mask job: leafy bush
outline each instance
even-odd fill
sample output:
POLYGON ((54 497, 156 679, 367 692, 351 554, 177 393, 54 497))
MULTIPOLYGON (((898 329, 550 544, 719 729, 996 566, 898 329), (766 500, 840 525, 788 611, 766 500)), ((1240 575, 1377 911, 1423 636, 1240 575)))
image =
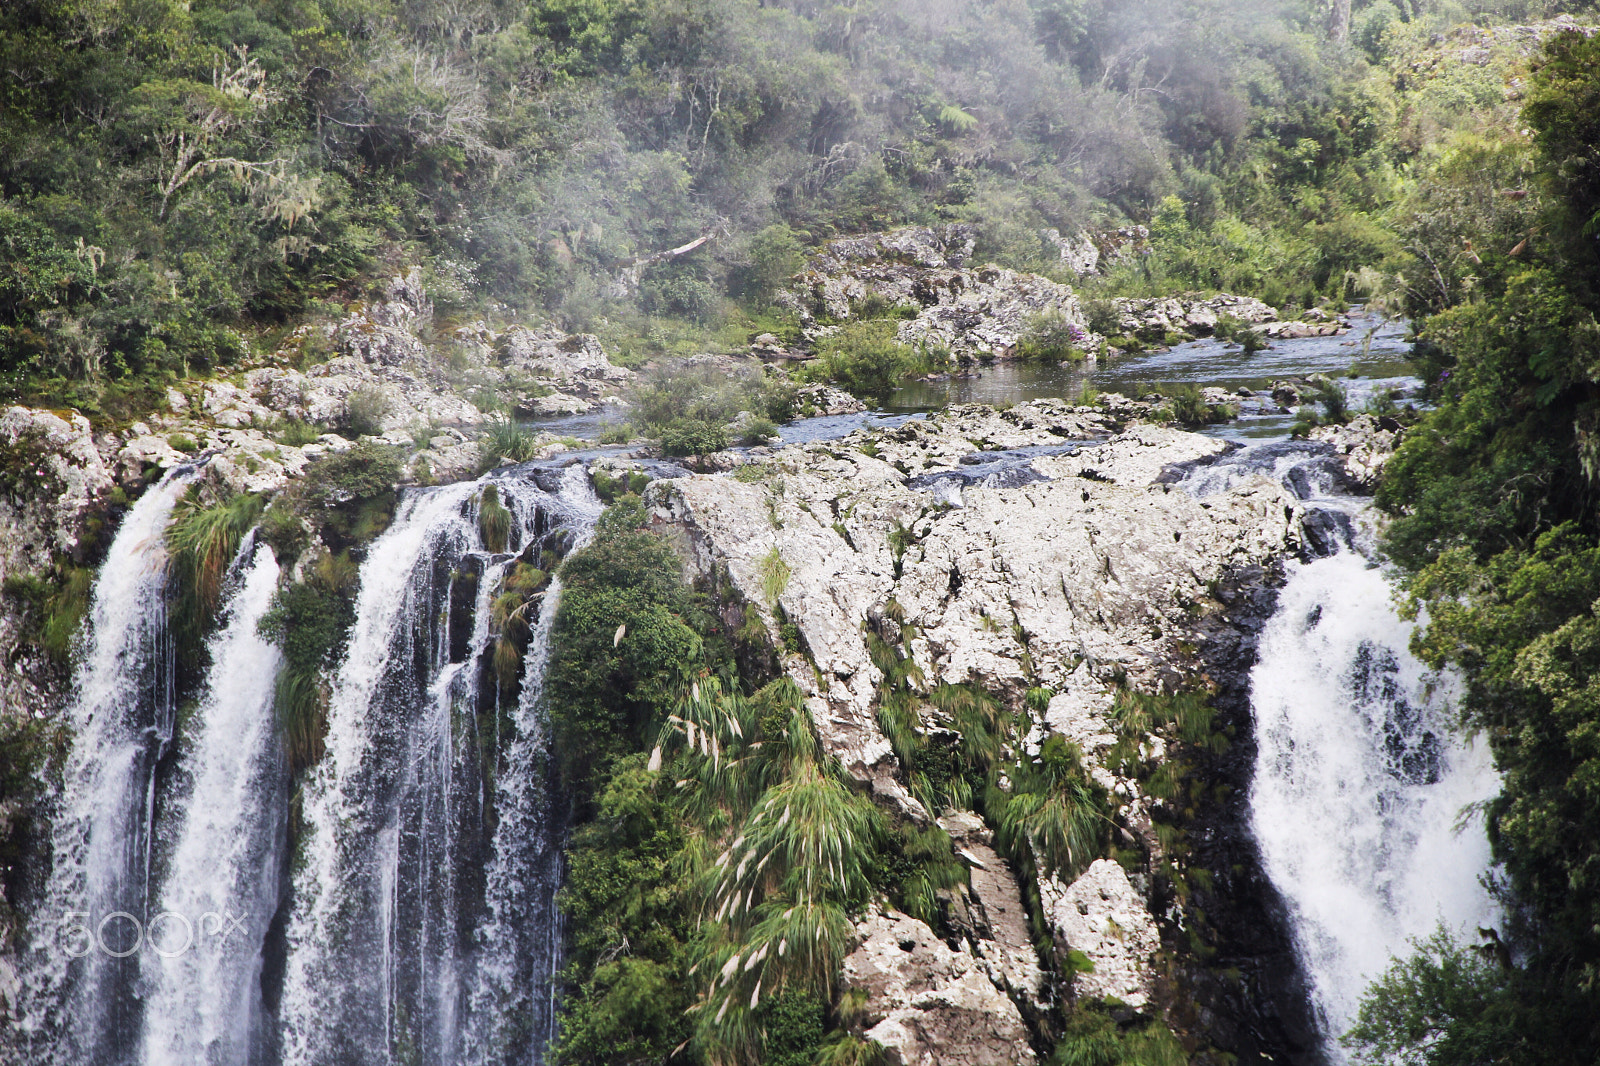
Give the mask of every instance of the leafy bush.
POLYGON ((275 688, 275 711, 294 773, 300 773, 323 756, 329 688, 325 673, 334 668, 342 655, 355 615, 354 598, 359 571, 347 555, 324 554, 304 573, 302 580, 281 587, 258 625, 262 636, 279 647, 284 657, 275 688))
POLYGON ((753 446, 767 443, 769 440, 778 436, 778 428, 773 421, 765 417, 757 416, 746 421, 740 429, 739 440, 741 444, 753 446))
POLYGON ((393 400, 385 390, 375 386, 363 386, 353 390, 346 396, 336 423, 336 429, 342 435, 355 440, 363 436, 377 436, 383 433, 382 423, 393 408, 393 400))
POLYGON ((165 535, 177 580, 178 594, 172 617, 185 660, 201 654, 203 638, 211 626, 220 603, 224 579, 244 537, 262 513, 262 498, 252 494, 240 494, 208 506, 202 502, 203 487, 193 483, 176 505, 165 535))
POLYGON ((491 552, 502 552, 506 550, 512 519, 511 513, 500 501, 498 487, 490 483, 480 492, 478 520, 481 538, 485 547, 491 552))
POLYGON ((1225 404, 1207 404, 1204 400, 1199 387, 1194 385, 1180 385, 1168 391, 1167 404, 1174 420, 1188 426, 1201 426, 1227 421, 1236 415, 1236 410, 1225 404))
POLYGON ((730 368, 724 364, 687 361, 653 368, 640 375, 630 392, 634 420, 649 434, 659 436, 672 423, 700 422, 720 426, 734 420, 741 412, 750 412, 777 422, 787 421, 792 415, 797 386, 780 372, 744 367, 730 368))
POLYGON ((925 360, 916 350, 895 340, 895 324, 893 320, 845 322, 835 333, 820 340, 817 347, 818 359, 802 367, 801 374, 806 380, 830 381, 859 398, 881 405, 905 378, 923 368, 925 360))
POLYGON ((681 418, 669 422, 660 428, 663 452, 667 455, 681 457, 703 455, 728 448, 729 436, 725 428, 720 425, 697 419, 681 418))
POLYGON ((1085 357, 1084 347, 1089 337, 1084 328, 1072 322, 1058 309, 1053 308, 1030 317, 1023 332, 1019 337, 1014 354, 1020 358, 1032 360, 1082 362, 1085 357))

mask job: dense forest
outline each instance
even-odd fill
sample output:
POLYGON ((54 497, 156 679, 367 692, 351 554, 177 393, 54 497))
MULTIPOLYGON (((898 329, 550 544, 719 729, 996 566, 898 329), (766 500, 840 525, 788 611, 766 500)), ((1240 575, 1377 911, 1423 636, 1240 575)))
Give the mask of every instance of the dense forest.
MULTIPOLYGON (((472 319, 544 319, 599 335, 616 363, 745 348, 757 333, 799 334, 776 295, 823 240, 913 223, 970 222, 983 259, 1069 281, 1089 298, 1191 291, 1248 293, 1286 310, 1364 302, 1411 320, 1428 410, 1409 432, 1378 492, 1424 659, 1463 672, 1462 728, 1489 741, 1505 786, 1485 810, 1508 927, 1470 944, 1440 932, 1375 984, 1348 1046, 1376 1063, 1594 1063, 1600 1032, 1600 383, 1600 37, 1500 29, 1594 9, 1590 2, 1409 0, 867 0, 842 4, 724 0, 11 0, 0 16, 0 401, 81 410, 100 428, 124 425, 164 405, 168 383, 279 359, 325 358, 297 327, 338 317, 399 267, 421 264, 441 332, 472 319), (1134 232, 1139 250, 1082 279, 1063 265, 1054 237, 1134 232)), ((847 910, 877 885, 913 916, 958 876, 914 830, 886 830, 819 757, 794 692, 781 681, 740 694, 741 646, 682 585, 668 547, 645 532, 624 484, 591 545, 570 558, 549 681, 561 766, 578 811, 565 904, 572 924, 561 1062, 660 1062, 688 1045, 705 1062, 869 1063, 869 1048, 845 1034, 832 994, 847 910), (694 970, 739 958, 695 921, 705 892, 740 893, 698 850, 730 815, 696 799, 714 788, 736 795, 741 818, 790 799, 853 834, 842 848, 818 830, 793 847, 775 895, 741 918, 740 946, 805 940, 822 946, 791 964, 791 988, 722 1024, 716 998, 695 1004, 694 970), (679 753, 695 789, 661 788, 649 732, 669 705, 691 708, 739 760, 710 767, 679 753), (813 900, 798 888, 807 868, 835 861, 842 874, 813 900), (649 651, 621 653, 620 616, 649 651)), ((1011 723, 976 692, 935 692, 971 733, 952 773, 1015 839, 1059 841, 1061 870, 1102 844, 1083 826, 1052 823, 1048 796, 1092 787, 1069 759, 998 765, 1011 723)), ((1118 1032, 1107 1014, 1082 1013, 1055 1050, 1058 1066, 1169 1063, 1178 1054, 1164 1028, 1118 1032)), ((887 707, 908 667, 881 646, 887 707)))
MULTIPOLYGON (((984 257, 1020 268, 1059 270, 1057 249, 1040 235, 1150 226, 1151 249, 1108 279, 1116 292, 1227 288, 1295 308, 1404 284, 1412 310, 1454 302, 1472 268, 1459 254, 1462 182, 1478 167, 1519 165, 1502 137, 1519 103, 1504 88, 1517 48, 1486 49, 1483 63, 1459 64, 1437 45, 1472 13, 1450 4, 1340 6, 1147 2, 757 4, 724 1, 525 4, 502 2, 28 2, 0 11, 5 77, 0 86, 0 217, 7 253, 0 298, 0 369, 8 395, 127 417, 154 404, 161 380, 230 366, 274 350, 293 323, 336 313, 389 266, 421 262, 445 325, 485 313, 546 313, 570 328, 598 329, 623 358, 745 343, 754 327, 778 328, 769 299, 817 240, 909 222, 971 221, 984 257), (655 257, 703 236, 712 238, 694 255, 655 257)), ((1514 5, 1479 17, 1533 17, 1556 9, 1514 5)), ((1534 205, 1483 205, 1508 226, 1534 205)))

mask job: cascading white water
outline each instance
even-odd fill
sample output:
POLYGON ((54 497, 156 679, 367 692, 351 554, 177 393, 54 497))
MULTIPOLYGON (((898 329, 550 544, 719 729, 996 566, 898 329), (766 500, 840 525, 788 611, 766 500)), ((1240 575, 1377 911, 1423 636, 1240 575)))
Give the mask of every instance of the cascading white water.
MULTIPOLYGON (((477 1012, 502 998, 484 988, 500 975, 525 972, 518 951, 548 934, 553 914, 520 909, 506 937, 476 932, 520 890, 539 898, 554 894, 553 871, 538 860, 555 849, 548 820, 533 822, 518 812, 548 805, 540 763, 517 755, 518 745, 540 741, 519 713, 512 718, 511 750, 501 751, 499 693, 491 663, 490 607, 502 573, 517 554, 538 551, 553 527, 567 539, 584 534, 598 509, 582 469, 571 469, 548 491, 538 485, 554 471, 498 473, 485 481, 409 493, 392 528, 371 546, 362 569, 355 625, 331 700, 326 754, 304 785, 304 861, 296 874, 280 1020, 284 1063, 455 1063, 467 1058, 495 1063, 538 1057, 538 1038, 525 1018, 504 1018, 502 1034, 477 1012), (488 552, 479 534, 478 498, 491 479, 514 518, 507 552, 488 552)), ((525 668, 537 689, 547 643, 535 640, 525 668)), ((547 633, 554 602, 547 592, 533 631, 547 633)))
POLYGON ((1407 650, 1413 626, 1396 616, 1384 573, 1352 550, 1292 567, 1275 614, 1262 633, 1251 685, 1259 757, 1251 797, 1252 824, 1267 873, 1288 904, 1291 924, 1331 1060, 1344 1061, 1336 1039, 1349 1028, 1366 987, 1413 938, 1428 936, 1441 922, 1458 933, 1494 921, 1494 907, 1479 879, 1492 860, 1480 823, 1456 829, 1464 808, 1495 795, 1499 783, 1486 750, 1463 741, 1452 727, 1448 680, 1433 676, 1407 650))
MULTIPOLYGON (((556 1036, 555 976, 559 968, 562 936, 561 916, 554 899, 561 879, 561 847, 553 832, 551 801, 545 782, 548 732, 542 704, 554 622, 561 590, 559 577, 552 577, 525 653, 523 681, 514 718, 515 731, 498 784, 500 822, 486 884, 489 921, 480 929, 480 980, 473 1002, 474 1025, 468 1062, 498 1062, 505 1050, 529 1039, 521 1030, 532 1029, 532 1051, 541 1052, 556 1036)), ((569 505, 576 549, 587 543, 603 506, 580 467, 568 467, 560 486, 560 497, 569 505)))
POLYGON ((22 1024, 36 1036, 49 1042, 57 1061, 86 1066, 123 1062, 137 1036, 140 1013, 135 989, 150 886, 154 766, 172 740, 175 710, 172 652, 165 601, 167 551, 162 537, 178 499, 194 475, 193 467, 171 471, 130 509, 110 547, 94 589, 88 634, 75 682, 78 695, 70 716, 74 740, 64 773, 63 808, 53 829, 53 864, 44 907, 34 918, 28 1011, 22 1024))
POLYGON ((160 898, 161 925, 150 930, 143 956, 146 1001, 142 1061, 150 1066, 247 1066, 258 1041, 262 942, 276 903, 283 838, 285 762, 274 731, 273 698, 280 653, 257 632, 278 584, 279 570, 270 548, 250 536, 240 551, 222 628, 210 643, 210 671, 195 718, 198 734, 187 760, 193 780, 160 898))

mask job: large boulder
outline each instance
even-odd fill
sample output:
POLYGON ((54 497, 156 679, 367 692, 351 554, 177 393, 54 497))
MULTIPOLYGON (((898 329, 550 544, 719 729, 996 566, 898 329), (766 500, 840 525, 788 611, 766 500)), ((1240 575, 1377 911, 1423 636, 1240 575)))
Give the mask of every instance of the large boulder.
POLYGON ((866 992, 864 1036, 881 1044, 891 1066, 1031 1066, 1037 1061, 1028 1041, 1029 1033, 1016 1006, 990 980, 979 961, 971 953, 954 950, 939 940, 928 926, 891 909, 868 917, 857 926, 858 947, 844 959, 843 974, 846 985, 866 992))
POLYGON ((1108 859, 1097 860, 1068 887, 1051 878, 1040 883, 1041 903, 1059 947, 1082 953, 1089 965, 1080 967, 1073 981, 1078 996, 1118 1000, 1131 1007, 1142 1008, 1149 1003, 1152 990, 1152 958, 1160 946, 1160 936, 1145 902, 1120 865, 1108 859))
POLYGON ((1077 297, 1070 287, 1032 274, 971 262, 976 235, 970 226, 956 224, 940 227, 916 227, 831 241, 794 280, 792 289, 779 297, 800 314, 802 325, 813 338, 833 327, 820 325, 819 319, 849 320, 866 301, 904 309, 914 316, 897 327, 897 338, 904 343, 948 349, 955 358, 1009 357, 1040 315, 1058 316, 1086 351, 1094 351, 1097 339, 1086 326, 1077 297))
POLYGON ((1384 467, 1399 445, 1404 432, 1401 424, 1393 419, 1361 413, 1347 423, 1319 426, 1309 431, 1309 439, 1332 444, 1346 471, 1357 485, 1369 492, 1375 489, 1384 467))

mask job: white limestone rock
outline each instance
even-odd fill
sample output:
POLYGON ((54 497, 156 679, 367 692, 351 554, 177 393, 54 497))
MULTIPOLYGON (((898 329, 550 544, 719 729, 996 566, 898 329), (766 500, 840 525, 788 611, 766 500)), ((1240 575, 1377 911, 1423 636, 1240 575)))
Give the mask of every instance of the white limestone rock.
POLYGON ((88 419, 74 411, 65 416, 49 411, 13 405, 0 416, 0 526, 7 533, 0 541, 0 576, 35 571, 48 566, 56 553, 71 554, 78 549, 85 519, 114 483, 96 445, 88 419))
POLYGON ((1309 434, 1309 439, 1332 444, 1352 479, 1369 492, 1375 488, 1385 465, 1393 455, 1403 436, 1404 430, 1399 424, 1389 419, 1381 419, 1369 414, 1360 414, 1344 425, 1335 424, 1315 427, 1309 434))
POLYGON ((845 984, 867 991, 865 1037, 883 1044, 888 1061, 895 1066, 1032 1066, 1036 1059, 1028 1043, 1028 1033, 1016 1005, 994 986, 976 957, 950 949, 923 923, 891 910, 865 918, 857 927, 859 946, 846 957, 843 966, 845 984))
POLYGON ((1040 881, 1041 903, 1054 934, 1065 947, 1082 952, 1094 966, 1091 972, 1076 974, 1075 991, 1079 997, 1114 998, 1130 1006, 1143 1009, 1149 1002, 1152 989, 1150 959, 1160 946, 1159 934, 1144 901, 1118 863, 1100 858, 1068 887, 1053 879, 1040 881))

